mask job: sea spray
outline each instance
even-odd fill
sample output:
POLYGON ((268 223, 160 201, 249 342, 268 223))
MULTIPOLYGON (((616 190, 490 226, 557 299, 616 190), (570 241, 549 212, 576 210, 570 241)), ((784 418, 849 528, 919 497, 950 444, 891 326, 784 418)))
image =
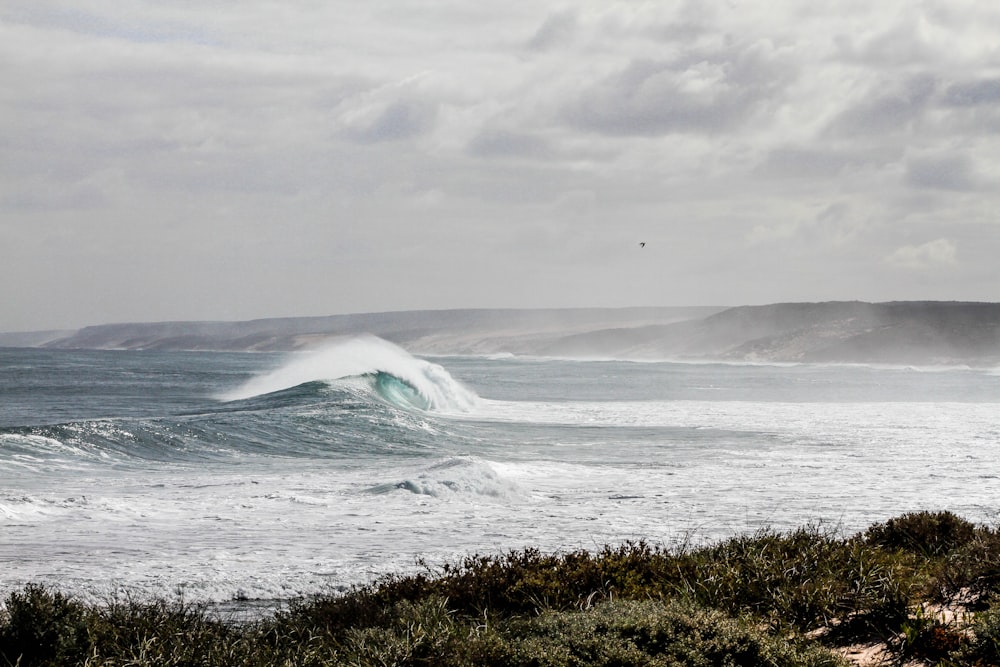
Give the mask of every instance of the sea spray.
POLYGON ((396 345, 374 336, 363 336, 340 339, 326 347, 294 357, 277 369, 251 379, 240 387, 220 396, 222 400, 231 401, 245 399, 294 387, 313 381, 331 381, 359 377, 371 377, 376 389, 382 397, 404 407, 414 407, 445 412, 466 411, 475 405, 478 397, 459 383, 441 366, 415 357, 396 345))

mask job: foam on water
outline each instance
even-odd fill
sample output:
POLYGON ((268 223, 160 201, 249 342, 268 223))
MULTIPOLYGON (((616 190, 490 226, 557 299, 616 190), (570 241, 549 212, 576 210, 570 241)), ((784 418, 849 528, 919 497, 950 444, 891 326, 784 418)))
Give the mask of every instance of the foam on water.
POLYGON ((512 500, 524 496, 524 491, 517 484, 501 475, 494 464, 474 457, 452 457, 429 467, 418 474, 399 481, 382 484, 370 488, 369 492, 377 494, 391 493, 401 491, 438 498, 458 498, 465 496, 512 500))
POLYGON ((931 446, 940 439, 962 441, 972 438, 987 441, 997 433, 997 404, 987 403, 935 402, 798 403, 743 401, 661 401, 581 402, 495 401, 482 400, 476 418, 501 422, 566 426, 678 429, 685 431, 709 430, 767 434, 800 442, 804 440, 832 443, 857 441, 859 436, 891 439, 906 436, 912 446, 924 445, 931 446))

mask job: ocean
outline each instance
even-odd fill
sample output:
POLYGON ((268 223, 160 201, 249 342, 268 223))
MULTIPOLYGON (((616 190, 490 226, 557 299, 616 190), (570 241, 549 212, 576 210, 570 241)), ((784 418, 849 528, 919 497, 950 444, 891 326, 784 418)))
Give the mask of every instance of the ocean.
POLYGON ((249 607, 368 582, 382 574, 435 566, 474 554, 492 554, 530 547, 556 552, 641 540, 658 545, 699 544, 753 531, 819 525, 847 535, 908 510, 950 510, 976 522, 997 526, 1000 509, 1000 374, 996 369, 654 362, 469 356, 420 357, 372 336, 340 340, 319 351, 288 354, 0 349, 0 595, 35 581, 93 601, 121 592, 249 607))

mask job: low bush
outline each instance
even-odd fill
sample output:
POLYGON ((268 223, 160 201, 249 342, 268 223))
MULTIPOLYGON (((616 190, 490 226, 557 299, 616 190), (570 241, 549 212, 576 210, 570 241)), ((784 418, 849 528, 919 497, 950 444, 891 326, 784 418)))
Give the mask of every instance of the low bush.
POLYGON ((1000 608, 990 606, 1000 592, 1000 534, 945 513, 905 515, 846 538, 813 528, 736 537, 707 547, 666 550, 638 541, 597 551, 544 554, 535 549, 465 559, 459 563, 410 575, 388 576, 348 592, 289 602, 284 610, 256 621, 223 622, 201 606, 178 601, 140 600, 121 595, 99 605, 87 605, 36 584, 10 594, 0 615, 0 667, 83 665, 90 667, 201 665, 263 666, 396 665, 567 667, 571 665, 838 665, 842 662, 806 634, 834 646, 862 634, 886 638, 899 661, 910 658, 946 665, 1000 665, 1000 608), (981 601, 970 629, 922 615, 923 603, 958 593, 981 601))
POLYGON ((90 664, 94 664, 97 658, 105 658, 101 665, 163 665, 222 664, 220 660, 240 633, 235 629, 212 617, 204 606, 188 603, 182 600, 166 601, 162 600, 142 601, 127 596, 109 600, 106 604, 92 609, 88 621, 94 658, 90 664))
POLYGON ((1000 533, 981 529, 974 538, 942 557, 934 571, 934 593, 940 598, 947 599, 959 595, 972 600, 985 599, 992 593, 1000 589, 1000 533))
POLYGON ((749 612, 763 616, 778 624, 789 624, 801 630, 809 630, 828 625, 834 619, 864 620, 871 627, 892 630, 904 619, 911 589, 910 578, 912 566, 909 560, 881 550, 868 548, 859 540, 839 539, 815 529, 801 529, 785 535, 766 531, 753 536, 733 538, 711 548, 688 554, 678 560, 681 590, 705 605, 728 610, 732 613, 749 612))
POLYGON ((69 664, 86 653, 89 643, 85 609, 83 605, 60 593, 51 591, 39 585, 29 584, 23 591, 10 593, 5 602, 5 617, 0 629, 0 657, 8 664, 28 667, 69 664))
POLYGON ((976 665, 1000 665, 1000 605, 977 614, 971 625, 971 637, 966 648, 961 653, 961 664, 976 665))
POLYGON ((911 552, 924 557, 934 557, 941 556, 971 542, 979 532, 974 524, 950 512, 915 512, 906 514, 872 526, 863 534, 868 542, 890 550, 896 549, 911 552))
POLYGON ((689 665, 800 667, 842 667, 846 663, 815 642, 795 641, 769 633, 749 619, 735 619, 720 611, 701 608, 689 601, 606 601, 584 610, 549 610, 534 616, 512 618, 493 625, 465 626, 458 624, 441 598, 432 598, 418 604, 404 603, 394 607, 392 621, 383 627, 348 632, 338 658, 346 665, 433 665, 439 667, 475 667, 490 665, 513 667, 645 667, 689 665))
POLYGON ((551 611, 534 618, 513 622, 504 634, 506 641, 496 647, 496 654, 481 656, 488 660, 482 664, 576 666, 665 666, 680 665, 838 667, 846 663, 818 644, 787 639, 769 633, 751 620, 734 618, 720 611, 700 607, 690 601, 677 600, 668 602, 619 600, 601 603, 585 611, 551 611))
POLYGON ((896 653, 903 659, 917 659, 930 662, 936 665, 944 662, 954 655, 959 653, 967 644, 966 635, 953 623, 947 623, 943 619, 927 613, 923 607, 919 607, 902 625, 901 631, 893 643, 896 653))

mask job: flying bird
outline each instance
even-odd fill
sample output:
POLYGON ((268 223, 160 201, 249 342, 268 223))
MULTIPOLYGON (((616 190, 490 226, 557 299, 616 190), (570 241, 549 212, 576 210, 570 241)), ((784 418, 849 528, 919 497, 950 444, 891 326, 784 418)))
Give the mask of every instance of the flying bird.
POLYGON ((642 248, 643 247, 645 247, 646 243, 644 242, 639 242, 639 246, 642 248))

